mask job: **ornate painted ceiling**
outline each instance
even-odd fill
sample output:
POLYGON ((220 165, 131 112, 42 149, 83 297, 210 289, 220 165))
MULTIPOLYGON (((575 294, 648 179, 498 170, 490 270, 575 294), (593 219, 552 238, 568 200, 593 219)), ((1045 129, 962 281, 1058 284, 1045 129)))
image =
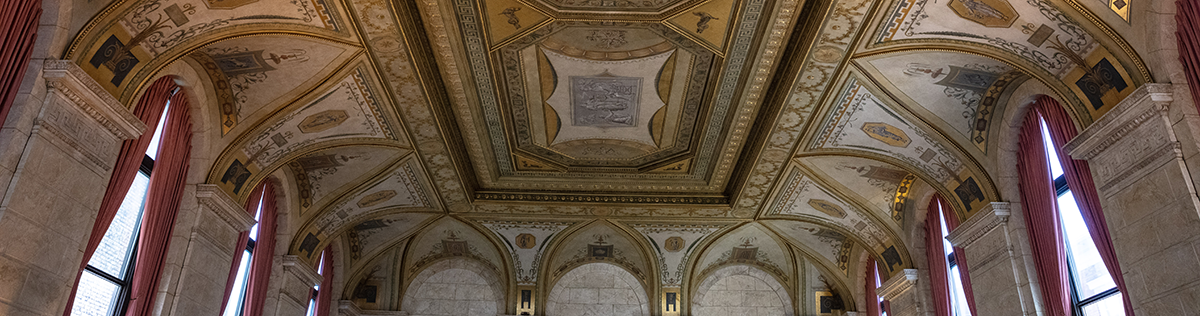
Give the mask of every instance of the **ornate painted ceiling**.
POLYGON ((753 248, 761 254, 752 263, 788 282, 815 282, 804 266, 845 289, 858 259, 866 253, 887 264, 886 274, 912 265, 907 231, 914 227, 916 209, 935 191, 949 198, 959 216, 969 217, 990 202, 1004 200, 995 185, 996 152, 1005 131, 997 122, 1005 109, 1042 93, 1059 98, 1086 126, 1151 77, 1138 55, 1096 15, 1071 0, 880 0, 134 0, 116 0, 98 13, 64 53, 115 96, 132 105, 145 85, 162 75, 175 75, 198 99, 196 169, 240 201, 261 181, 276 181, 284 192, 291 253, 312 260, 330 242, 344 248, 349 288, 375 283, 402 284, 411 271, 449 252, 441 245, 468 244, 454 254, 474 256, 519 286, 535 286, 555 279, 589 255, 581 252, 591 245, 611 245, 612 258, 646 280, 677 288, 721 264, 738 261, 727 252, 753 248))

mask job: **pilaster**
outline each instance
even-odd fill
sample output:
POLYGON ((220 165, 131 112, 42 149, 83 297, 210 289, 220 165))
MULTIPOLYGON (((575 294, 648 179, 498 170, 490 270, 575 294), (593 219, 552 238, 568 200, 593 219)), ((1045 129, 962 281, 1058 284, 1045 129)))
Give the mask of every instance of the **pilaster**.
POLYGON ((215 185, 201 184, 195 186, 195 197, 198 210, 195 220, 189 227, 176 227, 177 231, 190 228, 190 233, 182 241, 186 243, 183 257, 176 268, 162 273, 177 273, 178 281, 167 285, 168 289, 164 296, 172 300, 169 314, 164 311, 164 315, 195 315, 220 314, 224 292, 230 270, 234 268, 232 258, 238 251, 237 239, 240 233, 249 229, 255 221, 246 210, 215 185))
POLYGON ((1073 158, 1088 161, 1097 188, 1111 239, 1135 313, 1145 315, 1165 315, 1185 313, 1191 308, 1179 302, 1192 302, 1200 293, 1200 261, 1195 250, 1200 248, 1200 204, 1195 183, 1200 171, 1200 119, 1191 105, 1184 102, 1174 103, 1174 90, 1187 88, 1164 84, 1145 84, 1064 146, 1073 158))
POLYGON ((275 296, 278 305, 275 311, 277 316, 303 315, 307 309, 310 294, 313 287, 321 282, 321 277, 311 265, 294 255, 284 255, 281 261, 282 271, 281 275, 273 275, 273 279, 278 278, 278 293, 268 293, 269 296, 275 296))
POLYGON ((2 177, 9 177, 0 205, 0 240, 6 240, 0 247, 0 266, 5 272, 0 280, 0 305, 16 307, 32 315, 61 315, 81 261, 82 252, 107 186, 122 140, 138 137, 146 126, 77 66, 69 61, 53 60, 42 65, 47 91, 40 107, 23 104, 25 110, 39 108, 28 137, 13 143, 0 154, 6 166, 2 177))

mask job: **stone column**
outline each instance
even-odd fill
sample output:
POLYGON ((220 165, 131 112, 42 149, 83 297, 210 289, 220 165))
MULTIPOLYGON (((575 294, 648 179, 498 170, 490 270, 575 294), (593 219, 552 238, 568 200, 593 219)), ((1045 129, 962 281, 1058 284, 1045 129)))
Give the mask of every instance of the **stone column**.
POLYGON ((1023 259, 1016 251, 1021 248, 1014 244, 1013 231, 1009 228, 1010 202, 993 202, 947 235, 947 239, 955 246, 962 248, 965 253, 975 301, 979 316, 998 315, 1032 315, 1036 313, 1031 300, 1031 286, 1023 259))
MULTIPOLYGON (((339 315, 344 316, 408 316, 409 314, 404 311, 365 310, 360 309, 353 301, 347 300, 341 300, 338 307, 339 315)), ((502 316, 502 314, 496 316, 502 316)))
POLYGON ((1200 245, 1200 201, 1197 197, 1195 182, 1200 172, 1200 119, 1190 102, 1174 99, 1174 90, 1187 88, 1168 84, 1146 84, 1138 89, 1066 145, 1064 149, 1074 158, 1088 161, 1095 181, 1114 246, 1135 312, 1140 315, 1183 315, 1200 309, 1200 276, 1200 259, 1197 255, 1200 245))
POLYGON ((179 230, 191 227, 188 240, 180 240, 185 243, 182 262, 175 266, 163 269, 164 277, 169 274, 177 281, 168 283, 166 293, 159 293, 164 299, 162 315, 217 315, 221 311, 224 292, 232 264, 233 254, 245 247, 236 244, 240 233, 250 229, 255 222, 254 218, 241 206, 215 185, 207 184, 195 185, 195 195, 199 206, 196 218, 194 223, 180 223, 186 226, 175 228, 179 230))
MULTIPOLYGON (((283 273, 272 274, 272 283, 278 284, 277 291, 268 291, 268 302, 275 301, 274 315, 281 316, 304 315, 307 309, 311 291, 313 287, 321 282, 322 278, 312 266, 294 255, 285 255, 277 258, 277 262, 281 262, 282 270, 277 270, 283 273)), ((277 289, 272 286, 272 290, 277 289)), ((265 311, 264 314, 270 314, 265 311)))
POLYGON ((0 253, 0 314, 62 315, 66 299, 75 280, 85 246, 110 177, 122 141, 139 136, 146 127, 121 104, 71 61, 47 61, 43 66, 47 92, 27 139, 3 149, 0 158, 5 166, 14 166, 0 205, 0 253))
POLYGON ((882 284, 877 290, 878 295, 889 301, 890 301, 891 311, 889 315, 900 316, 916 316, 921 314, 921 307, 919 295, 916 290, 916 286, 918 279, 918 269, 904 269, 882 284))

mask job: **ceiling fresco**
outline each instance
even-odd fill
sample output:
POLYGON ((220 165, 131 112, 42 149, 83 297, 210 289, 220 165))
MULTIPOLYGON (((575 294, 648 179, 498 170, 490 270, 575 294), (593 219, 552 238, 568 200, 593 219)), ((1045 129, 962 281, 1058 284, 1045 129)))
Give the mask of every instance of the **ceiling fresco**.
POLYGON ((459 0, 115 0, 87 24, 63 54, 130 108, 147 84, 179 67, 195 68, 188 85, 201 96, 203 154, 202 178, 241 202, 262 181, 282 181, 287 200, 288 253, 313 262, 328 244, 340 249, 347 277, 343 297, 367 309, 398 309, 407 283, 419 270, 448 258, 467 258, 503 277, 505 288, 534 291, 534 302, 545 299, 551 286, 573 268, 591 262, 610 262, 667 292, 685 295, 707 276, 728 265, 754 266, 785 284, 810 284, 798 297, 813 297, 812 288, 857 288, 858 261, 868 256, 886 264, 885 275, 913 266, 913 229, 920 207, 935 192, 947 198, 960 218, 969 218, 990 202, 1004 201, 994 182, 1000 140, 1012 138, 997 122, 1005 111, 1041 93, 1060 99, 1081 126, 1089 124, 1151 77, 1140 59, 1107 25, 1061 0, 459 0))

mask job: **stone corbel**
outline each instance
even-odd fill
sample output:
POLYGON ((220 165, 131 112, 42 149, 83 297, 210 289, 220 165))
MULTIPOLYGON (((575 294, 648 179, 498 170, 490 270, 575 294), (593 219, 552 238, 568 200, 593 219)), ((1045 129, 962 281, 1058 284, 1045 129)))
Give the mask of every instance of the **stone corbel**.
POLYGON ((306 306, 309 299, 310 290, 321 282, 322 278, 314 268, 295 255, 284 255, 282 264, 285 278, 283 285, 280 290, 282 295, 288 297, 301 306, 306 306))
POLYGON ((61 93, 77 107, 119 139, 132 139, 139 136, 147 127, 123 105, 78 66, 69 60, 46 60, 43 66, 43 75, 50 90, 61 93))
POLYGON ((918 269, 904 269, 882 284, 877 290, 878 295, 887 300, 896 300, 909 291, 914 288, 918 280, 918 269))
POLYGON ((984 236, 1003 224, 1007 222, 1011 212, 1010 203, 1006 202, 992 202, 987 205, 976 215, 970 218, 953 231, 948 234, 947 238, 955 247, 966 248, 984 236))
POLYGON ((339 313, 343 316, 408 316, 408 313, 404 311, 394 311, 372 310, 361 310, 353 301, 347 300, 341 300, 339 303, 339 313))
POLYGON ((244 231, 250 229, 256 222, 255 218, 216 185, 210 184, 197 184, 196 195, 201 205, 206 208, 236 231, 244 231))

